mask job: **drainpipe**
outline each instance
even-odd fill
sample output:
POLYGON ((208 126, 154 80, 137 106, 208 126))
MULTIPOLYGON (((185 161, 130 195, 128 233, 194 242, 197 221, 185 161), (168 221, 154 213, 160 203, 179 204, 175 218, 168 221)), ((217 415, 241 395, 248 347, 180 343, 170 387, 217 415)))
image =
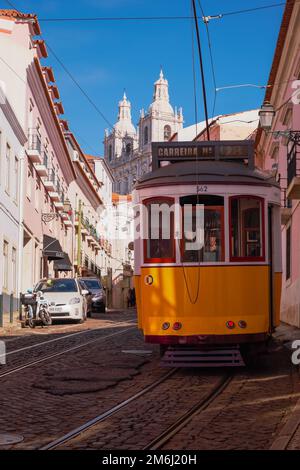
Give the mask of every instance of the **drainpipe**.
POLYGON ((22 288, 23 259, 23 250, 24 228, 23 222, 24 212, 24 202, 25 204, 24 190, 25 186, 24 181, 25 155, 24 147, 20 152, 19 158, 20 164, 20 175, 19 198, 19 224, 18 247, 18 273, 17 292, 21 292, 22 288))

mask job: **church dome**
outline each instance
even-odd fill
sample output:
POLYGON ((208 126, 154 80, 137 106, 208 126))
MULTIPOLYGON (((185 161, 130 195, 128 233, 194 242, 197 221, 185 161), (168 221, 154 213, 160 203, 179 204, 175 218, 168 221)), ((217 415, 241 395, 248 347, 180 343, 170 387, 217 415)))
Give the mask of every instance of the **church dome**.
POLYGON ((115 131, 117 131, 123 135, 136 135, 136 130, 131 120, 131 104, 129 100, 128 100, 125 91, 124 94, 123 98, 119 103, 119 109, 118 120, 116 124, 114 126, 115 131))

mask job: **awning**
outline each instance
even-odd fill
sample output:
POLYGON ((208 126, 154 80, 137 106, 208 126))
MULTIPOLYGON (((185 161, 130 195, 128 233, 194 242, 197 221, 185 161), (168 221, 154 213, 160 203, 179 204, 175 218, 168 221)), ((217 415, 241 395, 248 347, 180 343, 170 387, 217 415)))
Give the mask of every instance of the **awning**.
POLYGON ((43 240, 43 256, 48 258, 49 261, 64 259, 64 255, 65 255, 63 251, 59 241, 56 239, 47 235, 44 235, 43 240))
POLYGON ((57 260, 54 261, 54 270, 57 271, 72 271, 72 265, 68 254, 67 253, 63 253, 64 257, 63 259, 57 260))

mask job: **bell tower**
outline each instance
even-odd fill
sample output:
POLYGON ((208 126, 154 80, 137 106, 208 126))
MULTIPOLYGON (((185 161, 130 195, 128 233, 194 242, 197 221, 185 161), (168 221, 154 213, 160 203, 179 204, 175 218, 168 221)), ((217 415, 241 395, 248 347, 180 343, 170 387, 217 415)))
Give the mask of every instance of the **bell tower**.
POLYGON ((147 114, 142 109, 139 125, 139 150, 144 153, 151 153, 151 143, 169 140, 171 136, 183 127, 183 118, 182 109, 175 108, 175 112, 170 102, 169 95, 169 86, 168 81, 164 76, 163 70, 161 69, 158 80, 154 84, 153 100, 149 107, 147 114))

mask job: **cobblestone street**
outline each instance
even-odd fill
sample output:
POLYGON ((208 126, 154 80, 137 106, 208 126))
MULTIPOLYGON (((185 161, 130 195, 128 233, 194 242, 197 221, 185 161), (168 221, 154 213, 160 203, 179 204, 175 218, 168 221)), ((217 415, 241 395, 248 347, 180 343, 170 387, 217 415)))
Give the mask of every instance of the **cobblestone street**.
MULTIPOLYGON (((115 413, 57 448, 64 449, 146 449, 152 441, 206 397, 218 384, 225 374, 232 376, 229 384, 205 409, 194 414, 182 429, 167 441, 162 448, 175 450, 234 449, 269 449, 288 421, 300 395, 298 369, 291 364, 289 351, 280 337, 271 344, 266 354, 259 355, 256 366, 236 370, 214 369, 176 369, 168 378, 163 377, 171 370, 160 367, 159 352, 157 348, 146 344, 136 326, 135 311, 124 311, 100 315, 81 325, 55 325, 48 329, 31 331, 17 330, 7 341, 8 363, 0 368, 0 391, 2 399, 0 422, 2 433, 22 435, 24 441, 12 446, 1 446, 2 449, 38 449, 130 398, 139 392, 144 393, 115 413), (159 379, 160 383, 145 393, 144 389, 159 379), (41 361, 37 364, 28 366, 31 361, 41 361), (47 360, 42 358, 54 356, 47 360)), ((289 443, 288 449, 299 449, 299 431, 289 443)))

